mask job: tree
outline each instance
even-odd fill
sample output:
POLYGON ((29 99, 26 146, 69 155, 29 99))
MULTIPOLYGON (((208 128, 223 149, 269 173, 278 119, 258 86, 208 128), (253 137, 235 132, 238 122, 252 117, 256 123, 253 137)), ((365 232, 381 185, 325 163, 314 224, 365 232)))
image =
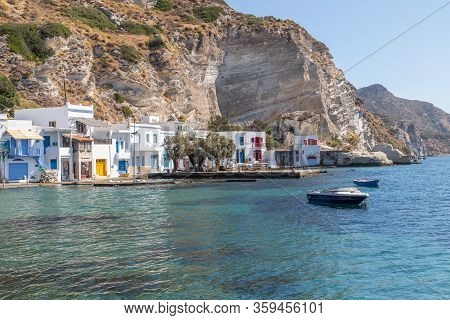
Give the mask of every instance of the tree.
POLYGON ((202 166, 204 162, 208 156, 208 154, 205 149, 205 147, 204 140, 198 138, 194 136, 187 138, 186 151, 187 156, 188 156, 191 163, 194 167, 194 172, 197 172, 202 171, 202 166))
POLYGON ((219 167, 221 162, 226 159, 232 158, 235 152, 236 148, 234 142, 230 139, 213 132, 208 134, 207 138, 203 142, 203 148, 208 155, 209 156, 215 159, 217 168, 219 167))
POLYGON ((5 76, 1 74, 0 75, 0 111, 5 111, 9 113, 13 110, 13 108, 19 103, 19 99, 20 97, 16 90, 16 89, 13 83, 5 76))
POLYGON ((167 136, 164 143, 164 147, 167 153, 169 158, 173 161, 174 165, 174 171, 178 171, 178 162, 181 158, 185 157, 187 153, 186 153, 188 141, 188 138, 184 135, 180 133, 178 133, 174 136, 168 137, 167 136))
POLYGON ((210 120, 208 123, 208 129, 211 131, 216 132, 225 131, 229 131, 230 129, 230 125, 227 119, 219 115, 216 116, 210 119, 210 120))

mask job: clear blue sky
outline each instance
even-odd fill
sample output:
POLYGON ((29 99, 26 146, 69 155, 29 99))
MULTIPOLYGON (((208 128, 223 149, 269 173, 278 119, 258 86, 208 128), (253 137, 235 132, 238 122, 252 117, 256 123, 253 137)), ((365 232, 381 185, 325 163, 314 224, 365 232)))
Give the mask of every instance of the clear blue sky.
MULTIPOLYGON (((229 5, 240 12, 253 14, 257 16, 273 16, 284 19, 291 19, 303 26, 316 39, 323 42, 329 47, 335 63, 343 71, 447 2, 449 0, 429 0, 425 1, 397 0, 358 1, 354 0, 318 0, 314 1, 296 0, 226 0, 229 5)), ((358 88, 377 83, 384 85, 397 96, 430 102, 450 113, 450 4, 432 17, 357 67, 347 73, 346 77, 358 88)))

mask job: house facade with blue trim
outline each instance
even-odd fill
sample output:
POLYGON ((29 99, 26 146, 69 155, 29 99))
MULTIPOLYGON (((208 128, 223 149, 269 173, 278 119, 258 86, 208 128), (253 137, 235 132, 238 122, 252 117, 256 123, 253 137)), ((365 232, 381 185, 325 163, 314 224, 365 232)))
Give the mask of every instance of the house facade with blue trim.
POLYGON ((0 164, 0 178, 9 181, 31 181, 36 182, 40 180, 41 173, 44 167, 43 150, 43 137, 39 134, 40 128, 33 126, 32 121, 24 121, 8 119, 4 114, 0 118, 0 136, 2 148, 2 154, 4 151, 5 158, 0 159, 3 163, 0 164))

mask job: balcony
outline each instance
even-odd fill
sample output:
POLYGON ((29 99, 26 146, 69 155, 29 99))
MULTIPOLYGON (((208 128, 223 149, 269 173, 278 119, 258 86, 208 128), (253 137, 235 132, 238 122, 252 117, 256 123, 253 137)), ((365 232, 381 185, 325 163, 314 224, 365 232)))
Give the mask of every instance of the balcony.
POLYGON ((254 149, 261 149, 266 148, 266 144, 264 143, 251 143, 251 147, 254 149))
POLYGON ((19 148, 15 147, 10 149, 9 154, 10 157, 37 157, 41 155, 40 150, 39 148, 19 148))

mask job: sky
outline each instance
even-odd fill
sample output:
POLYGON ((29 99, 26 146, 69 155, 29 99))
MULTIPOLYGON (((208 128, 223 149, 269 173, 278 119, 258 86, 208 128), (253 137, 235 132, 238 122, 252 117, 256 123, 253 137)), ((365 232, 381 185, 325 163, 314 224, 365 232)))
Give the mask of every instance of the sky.
POLYGON ((450 113, 450 0, 368 0, 364 1, 350 0, 252 0, 226 0, 229 5, 240 12, 263 16, 273 16, 284 19, 290 19, 301 25, 314 37, 328 46, 338 68, 346 70, 359 61, 445 4, 449 4, 428 19, 377 53, 346 73, 346 77, 355 87, 359 88, 375 84, 381 84, 399 97, 430 102, 450 113))

